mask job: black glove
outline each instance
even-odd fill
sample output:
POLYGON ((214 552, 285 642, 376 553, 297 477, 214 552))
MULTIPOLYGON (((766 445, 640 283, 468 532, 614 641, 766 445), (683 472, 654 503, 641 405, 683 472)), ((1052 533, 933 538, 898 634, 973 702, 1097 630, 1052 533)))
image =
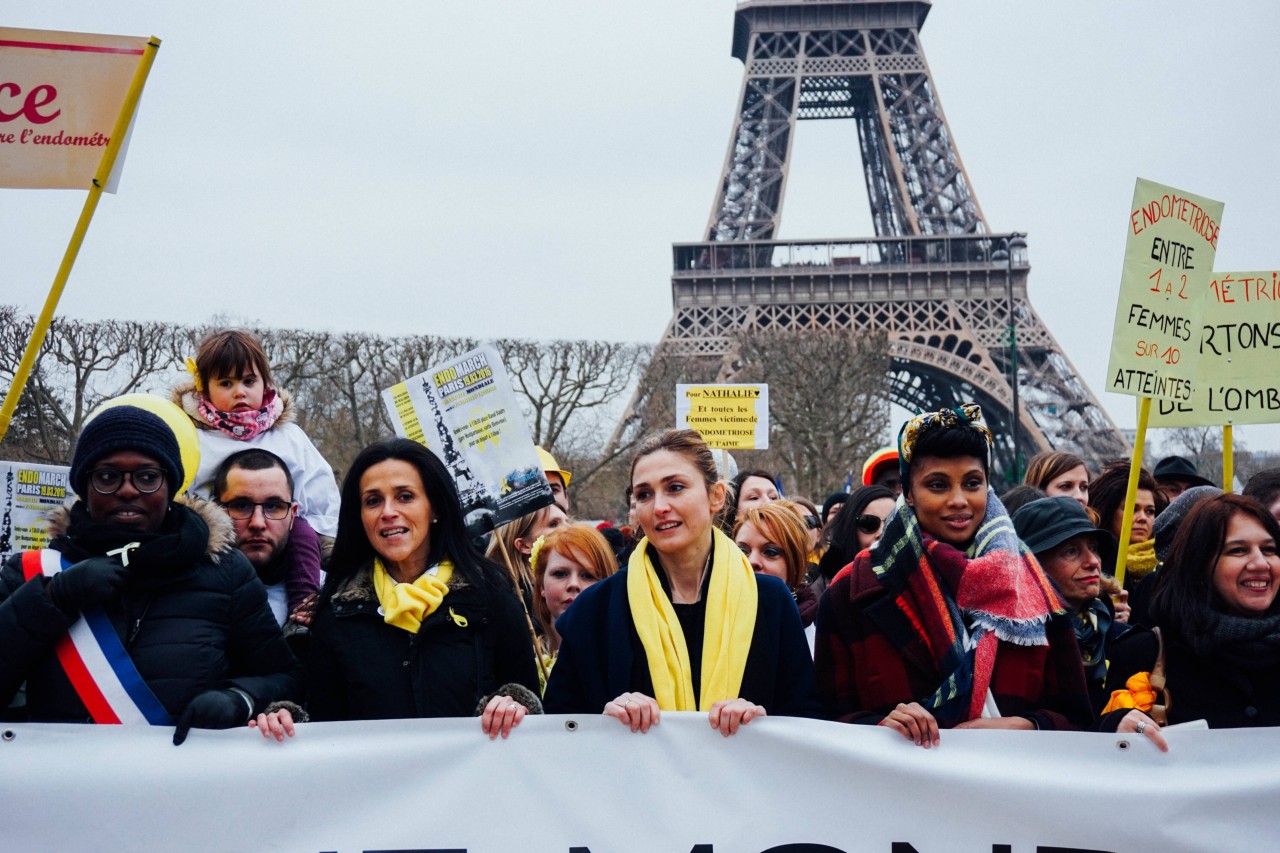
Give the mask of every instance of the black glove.
POLYGON ((74 615, 84 608, 102 604, 114 598, 124 585, 128 570, 115 558, 96 556, 77 563, 54 575, 48 582, 47 591, 54 604, 68 615, 74 615))
POLYGON ((230 689, 205 691, 193 698, 178 720, 173 740, 174 745, 181 745, 185 740, 191 728, 224 729, 246 725, 250 714, 250 710, 243 695, 230 689))

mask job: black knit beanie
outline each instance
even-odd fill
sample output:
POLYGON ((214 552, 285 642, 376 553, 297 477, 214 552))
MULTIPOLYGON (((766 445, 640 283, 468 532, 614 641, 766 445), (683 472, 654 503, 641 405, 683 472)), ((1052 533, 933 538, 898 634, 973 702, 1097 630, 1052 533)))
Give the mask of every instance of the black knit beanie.
POLYGON ((102 457, 118 451, 130 450, 145 454, 157 460, 165 471, 171 497, 186 478, 178 442, 172 430, 159 416, 138 407, 122 405, 104 409, 86 425, 81 432, 75 448, 70 471, 70 481, 75 492, 82 497, 86 495, 87 480, 93 464, 102 457))

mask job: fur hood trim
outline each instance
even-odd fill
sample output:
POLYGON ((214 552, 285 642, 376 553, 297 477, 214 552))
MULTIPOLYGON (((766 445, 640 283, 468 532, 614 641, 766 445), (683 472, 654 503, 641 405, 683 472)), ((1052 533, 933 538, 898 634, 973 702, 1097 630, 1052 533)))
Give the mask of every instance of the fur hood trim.
MULTIPOLYGON (((211 430, 216 429, 207 423, 199 413, 197 393, 192 379, 187 379, 174 386, 170 393, 170 401, 179 406, 192 420, 198 429, 211 430)), ((282 412, 270 429, 274 429, 282 425, 293 421, 296 417, 291 398, 287 391, 276 387, 276 392, 282 401, 282 412)))
MULTIPOLYGON (((356 574, 346 580, 335 591, 332 596, 332 601, 345 602, 377 602, 377 595, 374 589, 372 574, 373 570, 372 563, 366 563, 356 574)), ((448 584, 449 591, 459 590, 470 586, 468 580, 459 572, 455 571, 448 584)))
MULTIPOLYGON (((186 494, 174 498, 174 503, 184 506, 199 515, 209 528, 209 538, 206 550, 206 557, 213 563, 218 563, 221 555, 236 546, 236 535, 233 523, 224 510, 214 502, 186 494)), ((56 507, 46 514, 46 527, 51 539, 66 533, 70 524, 70 513, 68 507, 56 507)))

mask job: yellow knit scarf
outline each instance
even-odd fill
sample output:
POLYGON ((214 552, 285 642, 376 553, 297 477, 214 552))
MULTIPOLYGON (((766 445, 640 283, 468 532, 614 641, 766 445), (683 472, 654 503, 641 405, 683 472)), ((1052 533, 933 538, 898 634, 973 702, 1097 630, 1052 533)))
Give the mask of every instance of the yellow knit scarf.
POLYGON ((645 653, 659 708, 671 711, 709 710, 716 701, 738 698, 753 633, 758 603, 755 574, 739 548, 723 533, 713 528, 713 554, 707 595, 699 699, 695 708, 691 665, 687 644, 677 616, 648 555, 648 539, 642 539, 633 552, 628 565, 627 592, 632 616, 645 653))
POLYGON ((1150 538, 1140 543, 1130 544, 1127 552, 1126 563, 1127 578, 1132 578, 1134 582, 1145 577, 1157 567, 1157 559, 1155 549, 1155 538, 1150 538))
POLYGON ((422 621, 437 608, 448 592, 448 584, 453 572, 452 563, 445 558, 433 570, 429 569, 411 583, 398 583, 392 579, 380 559, 375 559, 373 573, 374 589, 384 613, 384 622, 414 634, 418 633, 422 621))

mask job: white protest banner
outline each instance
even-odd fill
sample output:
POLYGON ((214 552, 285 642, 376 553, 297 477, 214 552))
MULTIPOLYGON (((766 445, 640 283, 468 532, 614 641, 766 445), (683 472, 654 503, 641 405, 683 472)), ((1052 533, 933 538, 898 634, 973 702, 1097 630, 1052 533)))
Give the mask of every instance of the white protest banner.
POLYGON ((1280 423, 1280 374, 1276 369, 1280 338, 1280 270, 1244 272, 1213 272, 1206 286, 1206 311, 1199 339, 1200 356, 1190 401, 1155 401, 1150 425, 1162 427, 1280 423))
POLYGON ((455 479, 468 529, 475 533, 484 532, 554 502, 501 358, 493 347, 485 344, 383 391, 382 400, 397 434, 428 446, 446 465, 455 479))
POLYGON ((0 462, 0 562, 11 553, 44 547, 48 541, 45 516, 50 510, 63 505, 68 495, 69 467, 15 462, 0 462))
POLYGON ((1280 812, 1269 805, 1280 797, 1280 729, 1168 731, 1169 753, 1160 753, 1146 737, 1064 732, 943 731, 939 748, 923 750, 886 728, 764 717, 725 739, 698 713, 666 713, 647 734, 632 733, 610 717, 527 717, 507 740, 489 741, 475 718, 303 724, 288 743, 266 742, 255 730, 193 731, 184 746, 173 748, 170 728, 26 724, 9 726, 0 742, 0 793, 6 806, 3 837, 8 850, 256 850, 449 853, 1058 853, 1159 851, 1165 853, 1272 850, 1280 836, 1280 812))
MULTIPOLYGON (((101 161, 147 45, 147 38, 0 27, 0 188, 89 189, 101 161)), ((105 190, 114 193, 124 158, 123 146, 105 190)))
POLYGON ((678 384, 676 398, 676 428, 696 430, 710 447, 728 450, 768 449, 769 443, 768 384, 742 385, 706 385, 678 384))
POLYGON ((1223 204, 1145 180, 1138 179, 1130 212, 1123 270, 1114 322, 1106 390, 1142 397, 1189 401, 1198 357, 1196 333, 1203 323, 1205 289, 1215 256, 1223 204))

